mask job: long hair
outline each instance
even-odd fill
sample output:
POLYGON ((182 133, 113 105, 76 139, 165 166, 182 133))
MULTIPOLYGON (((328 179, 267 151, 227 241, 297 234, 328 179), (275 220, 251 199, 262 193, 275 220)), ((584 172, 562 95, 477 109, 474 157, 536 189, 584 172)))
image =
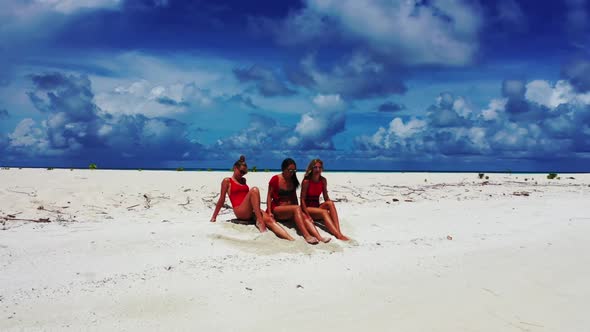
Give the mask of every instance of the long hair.
POLYGON ((314 167, 316 163, 320 163, 322 168, 323 168, 323 162, 321 159, 317 158, 318 159, 314 159, 308 164, 304 177, 304 179, 311 179, 311 178, 313 171, 313 167, 314 167))
MULTIPOLYGON (((281 170, 283 171, 287 169, 290 165, 296 165, 295 161, 291 158, 287 158, 282 162, 281 166, 281 170)), ((295 190, 296 189, 298 188, 300 184, 298 179, 295 171, 295 173, 292 173, 291 178, 295 186, 295 190)))
POLYGON ((247 167, 246 160, 246 159, 244 155, 241 155, 239 159, 234 164, 234 168, 238 168, 239 169, 242 165, 246 165, 247 167))

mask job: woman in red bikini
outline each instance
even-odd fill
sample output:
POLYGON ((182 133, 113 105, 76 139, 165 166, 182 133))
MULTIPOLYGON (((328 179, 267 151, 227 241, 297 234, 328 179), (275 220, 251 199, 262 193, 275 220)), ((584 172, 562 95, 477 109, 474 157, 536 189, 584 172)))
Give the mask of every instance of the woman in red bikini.
POLYGON ((328 195, 326 178, 321 175, 323 168, 323 162, 319 159, 313 159, 308 166, 302 183, 301 194, 301 206, 304 212, 310 216, 315 220, 319 219, 323 220, 326 227, 330 233, 334 235, 338 239, 346 241, 350 239, 342 234, 340 228, 338 215, 334 203, 330 199, 328 195), (324 202, 320 204, 319 197, 322 193, 324 202))
POLYGON ((286 158, 281 165, 282 173, 272 177, 269 183, 269 187, 267 199, 267 213, 280 220, 294 220, 297 228, 301 233, 306 241, 311 244, 316 244, 320 241, 325 242, 330 242, 330 237, 321 237, 313 222, 310 217, 305 215, 298 203, 296 192, 299 182, 296 176, 296 163, 292 158, 286 158))
POLYGON ((284 228, 270 215, 260 210, 260 193, 257 187, 250 188, 246 183, 246 179, 243 177, 247 172, 247 166, 244 156, 240 156, 240 159, 234 163, 233 173, 232 177, 224 178, 221 184, 221 192, 212 217, 210 221, 215 222, 218 214, 225 201, 226 193, 228 194, 236 217, 243 220, 251 220, 255 218, 257 227, 261 232, 265 232, 267 227, 279 237, 288 240, 294 240, 284 228))

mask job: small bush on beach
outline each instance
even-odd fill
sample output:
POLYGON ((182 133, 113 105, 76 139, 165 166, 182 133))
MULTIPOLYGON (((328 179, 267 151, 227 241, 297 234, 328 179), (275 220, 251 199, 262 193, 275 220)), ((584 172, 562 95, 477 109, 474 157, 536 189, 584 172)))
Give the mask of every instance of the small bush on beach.
POLYGON ((478 175, 479 179, 483 179, 485 174, 483 173, 479 173, 478 175))
POLYGON ((270 172, 270 169, 266 168, 265 170, 264 168, 264 172, 270 172))
POLYGON ((89 170, 90 169, 92 170, 97 169, 97 165, 95 163, 91 163, 89 166, 89 170))
POLYGON ((253 166, 251 169, 251 172, 257 172, 257 166, 253 166))
POLYGON ((555 179, 557 177, 557 173, 550 173, 547 175, 547 179, 555 179))
POLYGON ((51 167, 48 167, 47 170, 52 170, 55 168, 51 167))
POLYGON ((183 167, 179 167, 175 170, 178 171, 184 171, 184 168, 183 167))

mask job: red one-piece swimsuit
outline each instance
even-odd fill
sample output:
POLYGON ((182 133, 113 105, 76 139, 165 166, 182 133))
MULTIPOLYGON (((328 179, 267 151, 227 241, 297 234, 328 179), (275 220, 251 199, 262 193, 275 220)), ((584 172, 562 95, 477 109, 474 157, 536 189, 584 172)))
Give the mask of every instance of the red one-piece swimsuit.
POLYGON ((236 208, 236 207, 240 206, 248 192, 249 192, 249 187, 247 184, 243 184, 239 183, 233 179, 233 177, 230 178, 231 183, 230 184, 229 197, 232 204, 232 207, 236 208))
POLYGON ((314 182, 310 180, 309 179, 307 189, 305 202, 307 207, 319 207, 320 205, 319 201, 319 197, 323 192, 324 186, 323 181, 314 182))

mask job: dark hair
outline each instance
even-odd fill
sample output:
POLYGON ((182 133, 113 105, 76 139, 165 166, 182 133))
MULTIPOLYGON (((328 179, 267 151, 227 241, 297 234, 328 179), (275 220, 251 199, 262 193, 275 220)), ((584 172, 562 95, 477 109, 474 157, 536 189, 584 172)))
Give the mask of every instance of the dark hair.
POLYGON ((242 165, 246 165, 246 160, 244 155, 241 155, 239 159, 239 160, 234 163, 234 167, 240 168, 242 165))
MULTIPOLYGON (((281 170, 283 171, 289 167, 287 166, 294 165, 296 166, 296 162, 291 158, 287 158, 282 162, 281 166, 281 170)), ((296 189, 298 188, 300 184, 298 179, 296 175, 296 173, 292 173, 291 178, 295 186, 295 190, 296 189)))

